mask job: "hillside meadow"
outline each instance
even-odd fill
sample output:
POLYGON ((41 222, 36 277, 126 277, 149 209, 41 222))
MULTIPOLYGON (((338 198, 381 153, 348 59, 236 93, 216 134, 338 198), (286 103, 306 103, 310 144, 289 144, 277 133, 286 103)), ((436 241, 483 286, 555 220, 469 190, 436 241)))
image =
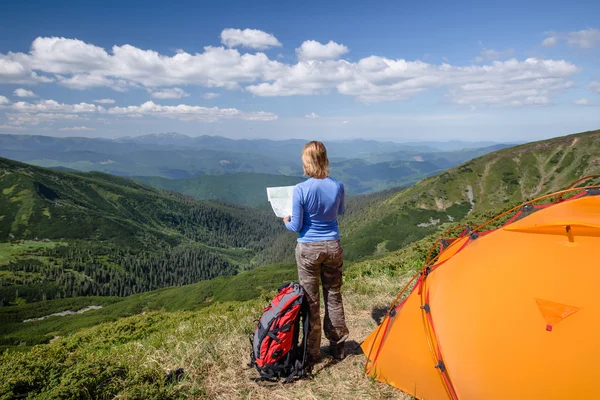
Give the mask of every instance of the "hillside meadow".
POLYGON ((252 382, 257 373, 245 365, 249 362, 249 337, 260 314, 280 284, 295 279, 295 266, 278 266, 264 267, 222 280, 239 279, 254 272, 256 280, 244 279, 246 291, 241 280, 202 289, 208 282, 133 296, 120 300, 113 299, 83 298, 64 300, 39 310, 23 305, 10 316, 13 320, 35 316, 67 307, 78 307, 91 304, 104 304, 104 308, 77 315, 50 318, 37 322, 39 331, 29 337, 30 331, 13 331, 13 339, 30 340, 43 332, 52 337, 47 344, 6 350, 0 357, 0 399, 10 399, 25 396, 32 399, 57 398, 153 398, 157 399, 196 398, 226 399, 237 398, 269 399, 332 398, 408 398, 397 390, 369 379, 361 374, 365 359, 357 345, 376 326, 379 319, 404 282, 418 267, 432 238, 403 250, 390 259, 380 258, 348 266, 343 293, 351 336, 347 343, 349 356, 339 364, 326 357, 315 367, 313 378, 288 385, 252 382), (181 381, 167 380, 167 374, 183 367, 184 375, 181 381), (52 320, 62 322, 60 329, 52 320))

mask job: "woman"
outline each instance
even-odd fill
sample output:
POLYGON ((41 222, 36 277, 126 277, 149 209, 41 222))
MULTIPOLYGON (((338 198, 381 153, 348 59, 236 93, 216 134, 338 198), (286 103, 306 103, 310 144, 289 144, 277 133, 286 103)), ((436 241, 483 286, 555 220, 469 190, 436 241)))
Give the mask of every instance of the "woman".
POLYGON ((342 284, 343 250, 340 244, 340 240, 337 216, 344 212, 344 185, 329 176, 329 163, 326 149, 323 143, 318 141, 311 141, 304 146, 302 154, 303 170, 308 179, 294 187, 292 215, 283 219, 287 229, 299 233, 296 248, 296 259, 300 283, 305 291, 310 309, 310 320, 311 328, 307 340, 309 363, 317 362, 320 357, 321 328, 319 287, 322 283, 325 306, 324 324, 323 329, 326 337, 330 342, 330 351, 333 357, 339 360, 344 358, 344 343, 349 333, 346 325, 340 288, 342 284))

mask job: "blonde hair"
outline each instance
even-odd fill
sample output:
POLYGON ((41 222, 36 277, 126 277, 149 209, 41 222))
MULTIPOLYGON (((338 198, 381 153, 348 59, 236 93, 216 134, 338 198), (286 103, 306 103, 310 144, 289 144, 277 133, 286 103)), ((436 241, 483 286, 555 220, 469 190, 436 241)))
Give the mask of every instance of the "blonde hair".
POLYGON ((311 141, 304 146, 302 153, 302 158, 304 175, 314 178, 326 178, 329 174, 329 162, 325 145, 319 141, 311 141))

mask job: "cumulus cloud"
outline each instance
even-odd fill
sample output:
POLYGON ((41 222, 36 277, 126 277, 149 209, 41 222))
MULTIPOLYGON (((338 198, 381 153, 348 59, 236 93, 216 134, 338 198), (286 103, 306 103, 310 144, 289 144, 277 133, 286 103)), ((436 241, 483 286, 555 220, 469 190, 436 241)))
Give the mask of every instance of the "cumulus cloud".
MULTIPOLYGON (((296 50, 299 60, 295 65, 272 60, 263 53, 241 53, 235 48, 207 46, 202 53, 191 54, 181 51, 171 56, 129 45, 113 46, 109 52, 100 47, 74 39, 52 37, 35 39, 29 52, 0 54, 0 82, 14 78, 14 83, 33 74, 39 77, 51 76, 59 84, 75 89, 103 86, 122 91, 134 87, 143 87, 155 94, 182 85, 198 85, 209 88, 217 87, 233 90, 243 90, 258 96, 314 95, 336 93, 354 97, 360 102, 374 102, 402 100, 433 89, 446 88, 450 99, 458 104, 519 105, 534 105, 549 104, 553 95, 572 86, 570 77, 581 69, 568 61, 531 58, 523 60, 493 60, 486 64, 463 67, 446 63, 436 64, 377 56, 368 56, 353 63, 339 58, 348 51, 346 46, 331 41, 325 44, 307 40, 296 50)), ((487 50, 481 56, 490 59, 507 56, 506 52, 487 50)))
POLYGON ((315 114, 317 113, 311 112, 313 113, 305 114, 305 118, 314 119, 320 118, 319 117, 319 115, 315 114))
POLYGON ((36 94, 32 91, 21 88, 19 88, 14 90, 13 94, 18 97, 26 98, 28 97, 33 98, 31 97, 36 97, 36 94))
POLYGON ((94 131, 97 129, 84 126, 75 126, 73 127, 68 127, 60 128, 59 131, 94 131))
MULTIPOLYGON (((261 111, 257 112, 246 112, 233 108, 204 107, 181 104, 174 106, 165 106, 149 101, 139 106, 113 107, 106 109, 104 107, 89 103, 69 104, 60 103, 53 100, 43 100, 33 103, 19 102, 5 106, 10 112, 5 115, 8 120, 10 126, 37 125, 44 123, 53 123, 59 120, 87 120, 91 118, 104 119, 96 116, 105 115, 136 117, 150 116, 163 117, 191 121, 195 120, 207 122, 211 122, 228 119, 237 119, 251 121, 272 121, 278 118, 276 114, 261 111)), ((111 102, 102 101, 106 104, 111 102)))
POLYGON ((98 99, 93 101, 96 103, 101 104, 114 104, 116 101, 113 99, 98 99))
MULTIPOLYGON (((239 50, 207 46, 202 53, 191 54, 180 52, 171 57, 163 55, 151 50, 143 50, 130 45, 112 46, 112 55, 99 47, 74 39, 53 37, 34 39, 29 54, 17 53, 10 53, 0 56, 8 59, 30 73, 37 71, 54 74, 59 84, 74 89, 84 89, 103 86, 119 91, 123 91, 139 85, 152 88, 164 86, 172 86, 189 83, 212 87, 239 88, 240 83, 251 82, 261 79, 269 79, 278 74, 285 65, 271 60, 263 53, 251 54, 240 54, 239 50)), ((0 79, 11 76, 0 67, 0 79)))
POLYGON ((202 98, 203 98, 207 100, 213 99, 218 97, 221 95, 218 93, 209 92, 204 94, 203 93, 202 98))
POLYGON ((326 45, 313 40, 307 40, 298 48, 296 50, 296 54, 299 60, 304 61, 313 61, 334 60, 338 59, 341 55, 345 54, 349 51, 346 46, 332 41, 329 41, 326 45))
POLYGON ((221 33, 221 43, 230 48, 240 46, 254 49, 263 50, 273 47, 278 47, 282 46, 275 36, 260 30, 252 29, 246 29, 242 30, 238 29, 224 29, 221 33))
POLYGON ((212 122, 225 119, 238 119, 247 120, 266 121, 277 120, 277 115, 266 112, 243 112, 233 108, 224 109, 215 107, 210 108, 206 107, 186 105, 182 104, 175 106, 164 106, 156 104, 151 100, 139 106, 114 107, 107 110, 108 114, 131 116, 141 116, 145 115, 178 119, 186 121, 196 120, 207 122, 212 122))
POLYGON ((102 106, 97 106, 93 104, 86 103, 70 104, 59 103, 54 100, 42 100, 35 103, 19 102, 12 104, 11 107, 14 111, 23 112, 48 112, 71 113, 91 113, 103 110, 102 106))
POLYGON ((416 94, 439 87, 449 87, 451 100, 460 104, 478 103, 502 105, 539 104, 547 102, 544 98, 574 85, 567 77, 579 71, 578 67, 566 61, 540 60, 532 58, 521 62, 513 59, 505 61, 495 61, 491 65, 479 66, 455 67, 447 64, 433 65, 419 61, 393 60, 381 57, 371 56, 352 63, 343 60, 318 62, 313 64, 301 63, 289 67, 288 72, 274 82, 248 86, 247 90, 254 94, 262 96, 276 96, 300 94, 317 94, 333 88, 339 93, 356 97, 361 102, 375 102, 407 99, 416 94))
POLYGON ((40 75, 32 70, 32 66, 30 62, 30 56, 20 53, 12 53, 10 52, 6 54, 0 54, 0 83, 21 84, 25 84, 48 83, 53 81, 53 79, 40 75))
POLYGON ((134 82, 121 79, 112 79, 99 74, 76 74, 68 78, 57 74, 57 80, 58 84, 65 86, 71 89, 80 90, 84 90, 96 87, 108 87, 119 92, 126 92, 129 88, 137 86, 134 82))
POLYGON ((547 37, 542 43, 543 46, 548 47, 555 46, 560 41, 566 41, 569 46, 582 48, 583 49, 590 49, 600 44, 600 30, 598 29, 588 28, 588 29, 577 31, 563 33, 559 32, 546 32, 547 37))
POLYGON ((10 100, 7 97, 0 95, 0 106, 10 104, 10 100))
POLYGON ((178 88, 170 88, 166 89, 158 90, 148 89, 148 91, 153 98, 162 99, 179 99, 183 97, 187 97, 190 95, 182 89, 178 88))

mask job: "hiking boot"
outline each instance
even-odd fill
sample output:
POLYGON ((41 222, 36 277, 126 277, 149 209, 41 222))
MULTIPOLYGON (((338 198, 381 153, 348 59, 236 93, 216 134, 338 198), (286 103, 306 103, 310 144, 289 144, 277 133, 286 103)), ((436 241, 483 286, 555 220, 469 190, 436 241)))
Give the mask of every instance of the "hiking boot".
POLYGON ((343 360, 345 357, 345 342, 348 337, 348 335, 343 336, 338 342, 330 341, 330 353, 335 360, 343 360))

